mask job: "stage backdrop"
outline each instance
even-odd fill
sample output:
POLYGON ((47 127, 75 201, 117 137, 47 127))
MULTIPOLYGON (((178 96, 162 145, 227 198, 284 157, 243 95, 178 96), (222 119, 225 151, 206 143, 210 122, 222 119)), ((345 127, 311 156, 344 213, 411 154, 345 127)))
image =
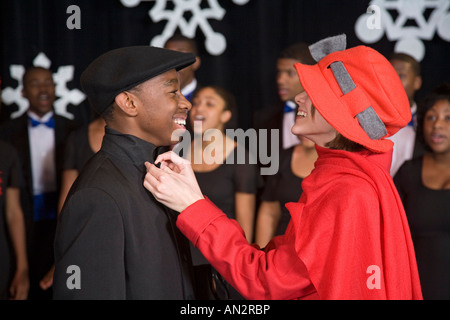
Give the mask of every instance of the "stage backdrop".
POLYGON ((409 53, 421 61, 423 72, 423 86, 417 97, 418 101, 435 86, 445 81, 450 81, 450 0, 314 0, 80 0, 2 0, 0 5, 1 15, 1 50, 2 106, 0 121, 19 116, 27 109, 27 102, 21 95, 21 78, 26 67, 33 65, 47 66, 54 72, 57 94, 55 109, 57 113, 84 123, 89 121, 90 111, 86 98, 80 88, 79 79, 81 73, 93 59, 108 50, 122 46, 139 45, 150 45, 161 46, 167 38, 175 32, 181 32, 190 37, 195 37, 198 43, 203 63, 197 74, 200 84, 216 84, 224 86, 235 94, 239 105, 239 125, 245 129, 251 126, 252 114, 276 101, 275 70, 276 57, 280 50, 290 44, 299 41, 311 43, 331 35, 346 33, 349 47, 364 44, 370 46, 387 55, 393 51, 401 51, 409 53))

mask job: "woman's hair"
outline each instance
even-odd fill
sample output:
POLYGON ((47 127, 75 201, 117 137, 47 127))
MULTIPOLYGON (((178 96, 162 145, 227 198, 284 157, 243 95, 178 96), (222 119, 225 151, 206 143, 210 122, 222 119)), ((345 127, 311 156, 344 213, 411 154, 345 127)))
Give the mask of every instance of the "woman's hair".
POLYGON ((235 98, 235 96, 230 92, 224 88, 220 86, 216 85, 209 85, 207 86, 201 87, 194 92, 194 96, 201 90, 205 88, 210 88, 224 100, 225 104, 225 109, 223 110, 229 110, 231 113, 231 117, 229 121, 225 124, 224 129, 236 129, 238 124, 237 119, 237 106, 235 98))
POLYGON ((289 46, 282 50, 278 56, 278 59, 291 59, 299 61, 303 64, 309 65, 313 65, 317 63, 312 56, 309 49, 309 44, 300 42, 299 43, 295 43, 289 46))
POLYGON ((331 149, 348 151, 352 152, 356 152, 361 151, 366 149, 365 147, 344 137, 344 136, 339 133, 337 133, 336 138, 326 144, 327 147, 331 149))
MULTIPOLYGON (((352 152, 356 152, 361 151, 366 149, 366 148, 359 144, 348 139, 342 135, 338 132, 337 131, 336 137, 325 145, 327 147, 331 149, 348 151, 352 152)), ((315 118, 314 117, 316 110, 316 109, 313 104, 311 107, 311 117, 315 118)))
POLYGON ((433 89, 429 95, 418 105, 417 122, 417 130, 418 138, 423 144, 428 151, 431 151, 430 147, 427 144, 424 137, 424 122, 426 113, 435 105, 437 101, 441 100, 445 100, 450 101, 450 83, 443 83, 433 89))

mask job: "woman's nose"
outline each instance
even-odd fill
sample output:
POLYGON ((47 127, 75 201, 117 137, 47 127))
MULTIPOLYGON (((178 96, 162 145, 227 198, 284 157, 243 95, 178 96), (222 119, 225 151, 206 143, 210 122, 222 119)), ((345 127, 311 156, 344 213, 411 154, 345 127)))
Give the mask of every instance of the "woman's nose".
POLYGON ((304 91, 300 93, 295 96, 294 101, 299 105, 301 105, 305 103, 308 97, 307 93, 305 92, 307 91, 304 91))

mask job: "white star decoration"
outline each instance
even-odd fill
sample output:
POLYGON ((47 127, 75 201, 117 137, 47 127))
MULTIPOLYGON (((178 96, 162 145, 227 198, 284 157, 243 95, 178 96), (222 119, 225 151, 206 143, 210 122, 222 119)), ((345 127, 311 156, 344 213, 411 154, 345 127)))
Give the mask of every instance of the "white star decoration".
POLYGON ((431 40, 436 32, 444 41, 450 41, 450 15, 449 11, 450 5, 450 0, 372 0, 369 5, 379 9, 380 28, 368 28, 366 20, 370 19, 371 13, 367 13, 360 16, 355 24, 355 31, 358 38, 367 43, 373 43, 380 40, 385 32, 389 41, 397 41, 394 51, 408 53, 419 61, 423 59, 425 55, 425 47, 422 40, 431 40), (424 14, 428 8, 432 10, 427 21, 424 14), (396 11, 398 14, 395 21, 389 11, 396 11), (415 21, 416 26, 406 25, 407 21, 415 21))
MULTIPOLYGON (((55 83, 55 93, 57 98, 54 104, 55 113, 73 120, 75 115, 67 111, 67 107, 69 104, 78 105, 87 97, 80 90, 76 89, 69 90, 67 87, 67 82, 73 81, 74 67, 73 65, 59 67, 56 73, 53 74, 53 78, 55 83)), ((22 65, 13 65, 10 66, 10 76, 18 82, 18 86, 16 88, 6 87, 2 92, 2 99, 4 104, 9 105, 15 103, 19 108, 19 110, 11 114, 11 118, 16 118, 23 114, 29 108, 29 101, 22 96, 23 85, 22 80, 26 68, 22 65)), ((33 66, 40 66, 48 69, 52 63, 45 54, 41 52, 37 55, 33 61, 33 66)))
MULTIPOLYGON (((162 47, 168 38, 172 36, 177 28, 187 37, 193 38, 198 27, 205 34, 205 46, 207 51, 213 55, 220 55, 226 50, 226 39, 222 34, 214 31, 208 21, 208 19, 222 20, 225 14, 225 10, 218 4, 217 0, 207 0, 209 7, 202 9, 200 5, 202 0, 171 0, 174 6, 174 10, 166 10, 168 0, 121 0, 123 5, 129 7, 137 6, 142 1, 156 1, 155 5, 149 12, 149 16, 154 22, 158 22, 162 20, 167 20, 167 23, 162 33, 154 37, 151 42, 152 46, 162 47), (187 20, 183 17, 186 12, 192 13, 191 19, 187 20)), ((233 4, 244 5, 251 0, 233 0, 233 4)))

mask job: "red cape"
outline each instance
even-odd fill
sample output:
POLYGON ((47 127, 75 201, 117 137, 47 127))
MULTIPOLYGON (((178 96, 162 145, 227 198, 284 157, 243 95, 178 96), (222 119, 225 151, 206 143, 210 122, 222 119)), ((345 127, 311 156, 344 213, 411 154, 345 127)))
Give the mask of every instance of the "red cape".
POLYGON ((319 157, 315 165, 316 169, 302 184, 303 194, 299 202, 287 204, 292 218, 291 227, 296 236, 295 247, 299 257, 304 263, 311 279, 321 299, 422 299, 420 284, 414 250, 404 209, 395 186, 389 172, 392 152, 381 154, 366 152, 358 153, 332 150, 316 147, 319 157))

